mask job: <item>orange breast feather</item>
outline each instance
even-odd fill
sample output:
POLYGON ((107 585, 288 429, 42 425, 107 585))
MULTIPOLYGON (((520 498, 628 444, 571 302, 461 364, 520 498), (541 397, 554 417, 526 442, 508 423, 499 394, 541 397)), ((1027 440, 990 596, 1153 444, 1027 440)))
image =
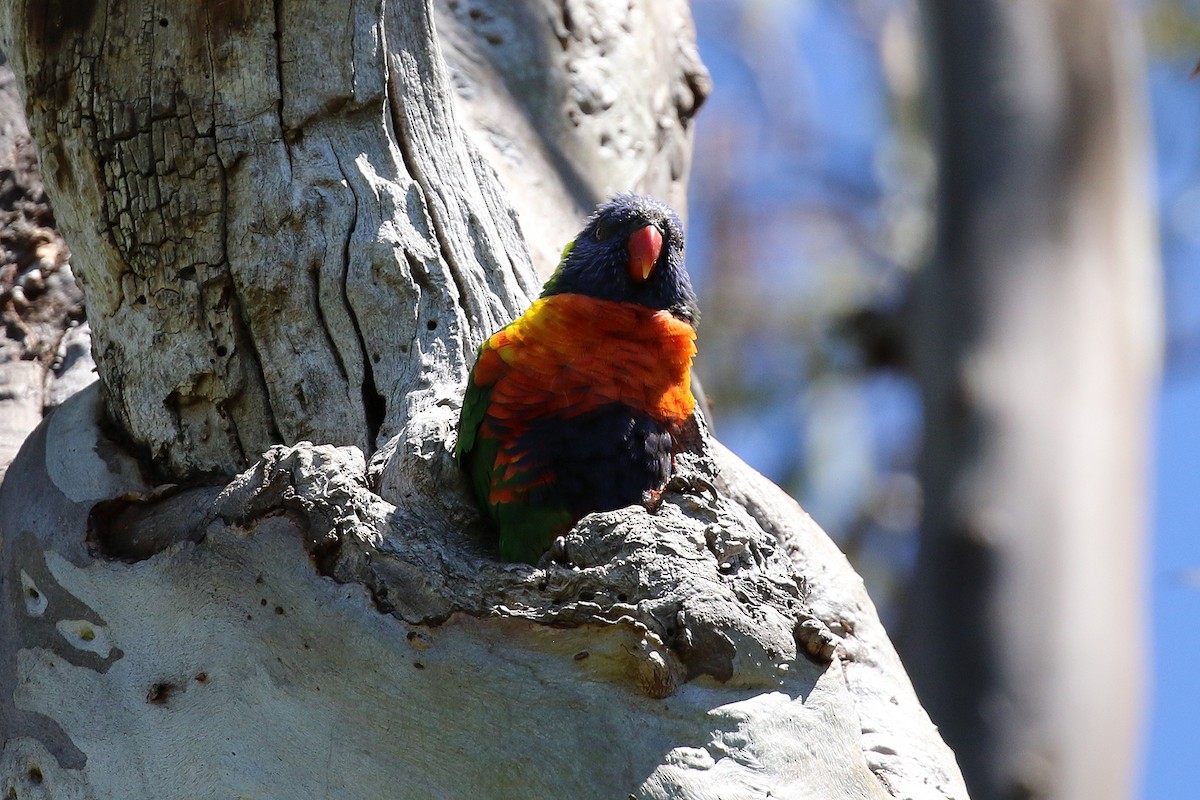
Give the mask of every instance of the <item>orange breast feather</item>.
POLYGON ((696 351, 694 328, 668 313, 634 305, 565 294, 539 299, 514 323, 491 337, 475 372, 476 384, 493 386, 489 416, 516 421, 546 414, 571 416, 604 404, 619 402, 645 412, 662 424, 677 425, 693 412, 695 401, 690 389, 691 362, 696 351))

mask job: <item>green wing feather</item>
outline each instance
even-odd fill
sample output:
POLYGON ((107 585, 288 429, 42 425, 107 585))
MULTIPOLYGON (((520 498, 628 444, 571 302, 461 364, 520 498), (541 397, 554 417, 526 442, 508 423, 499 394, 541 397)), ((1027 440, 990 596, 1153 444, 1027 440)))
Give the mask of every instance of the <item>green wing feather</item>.
MULTIPOLYGON (((461 466, 466 466, 465 459, 475 446, 478 433, 487 409, 491 393, 491 386, 483 387, 476 384, 474 378, 474 369, 468 379, 462 406, 454 455, 461 466)), ((477 360, 483 356, 484 348, 488 347, 486 341, 479 349, 477 360)))
MULTIPOLYGON (((479 437, 479 431, 490 403, 491 386, 476 385, 473 369, 468 381, 459 422, 458 437, 455 448, 455 458, 471 479, 473 491, 481 508, 487 509, 489 505, 490 486, 499 442, 479 437)), ((486 340, 479 348, 477 363, 489 346, 486 340)))
MULTIPOLYGON (((479 506, 491 516, 499 529, 499 552, 502 559, 536 564, 558 535, 566 533, 577 519, 569 510, 558 507, 525 503, 491 503, 491 492, 500 441, 479 434, 492 399, 492 384, 477 385, 473 368, 464 397, 454 455, 459 464, 468 474, 479 506)), ((564 262, 574 246, 573 240, 564 248, 558 269, 545 285, 542 297, 553 292, 554 285, 564 262)), ((486 340, 479 349, 476 361, 476 368, 492 348, 486 340)))
MULTIPOLYGON (((564 508, 524 503, 491 503, 491 492, 500 445, 499 440, 481 434, 481 427, 492 399, 492 386, 476 384, 474 368, 465 392, 454 455, 459 464, 467 473, 478 504, 494 521, 499 529, 499 550, 501 558, 509 561, 535 564, 557 536, 569 530, 576 518, 564 508)), ((480 347, 479 358, 483 358, 490 347, 486 342, 480 347)))
POLYGON ((543 554, 550 548, 556 537, 567 533, 578 519, 568 510, 558 507, 529 504, 499 504, 492 510, 500 530, 499 552, 502 559, 513 562, 521 562, 536 565, 543 554))
POLYGON ((560 257, 559 263, 555 271, 544 285, 541 297, 546 297, 553 293, 555 289, 563 268, 568 256, 575 246, 575 241, 571 240, 564 248, 560 257))

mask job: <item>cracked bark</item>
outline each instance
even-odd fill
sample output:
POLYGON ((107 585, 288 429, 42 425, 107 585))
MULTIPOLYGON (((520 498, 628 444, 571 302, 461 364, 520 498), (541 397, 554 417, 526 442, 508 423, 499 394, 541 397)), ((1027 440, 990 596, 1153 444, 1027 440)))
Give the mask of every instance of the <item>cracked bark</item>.
POLYGON ((95 330, 100 385, 75 396, 30 437, 0 490, 5 556, 0 718, 5 719, 0 791, 50 790, 57 796, 177 797, 183 784, 230 796, 626 796, 965 797, 955 763, 925 716, 858 580, 834 546, 791 500, 707 437, 680 465, 719 487, 719 499, 669 495, 656 515, 634 508, 588 517, 539 568, 499 563, 449 453, 463 380, 478 342, 523 307, 592 203, 615 190, 640 189, 682 206, 692 117, 706 90, 685 3, 574 1, 401 3, 357 0, 339 20, 323 2, 224 3, 157 13, 150 3, 10 1, 0 6, 0 27, 23 89, 60 223, 72 242, 95 330), (147 462, 174 485, 147 479, 147 462))

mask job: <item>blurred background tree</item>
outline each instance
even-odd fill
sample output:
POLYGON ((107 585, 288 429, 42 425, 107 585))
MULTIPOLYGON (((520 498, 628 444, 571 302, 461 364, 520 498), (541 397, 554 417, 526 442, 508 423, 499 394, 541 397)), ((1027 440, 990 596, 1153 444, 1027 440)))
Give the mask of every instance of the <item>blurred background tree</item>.
POLYGON ((694 0, 701 50, 717 87, 700 121, 691 196, 690 265, 700 280, 704 313, 700 369, 722 439, 795 494, 850 554, 907 653, 914 678, 959 757, 976 796, 1180 797, 1189 795, 1185 748, 1200 735, 1200 682, 1187 665, 1200 649, 1197 512, 1200 286, 1200 82, 1188 80, 1200 51, 1200 2, 1022 4, 983 2, 694 0), (1160 397, 1155 383, 1160 283, 1165 297, 1165 376, 1160 397), (1138 675, 1152 638, 1158 655, 1149 674, 1138 675), (1070 764, 1106 765, 1089 778, 1070 764))

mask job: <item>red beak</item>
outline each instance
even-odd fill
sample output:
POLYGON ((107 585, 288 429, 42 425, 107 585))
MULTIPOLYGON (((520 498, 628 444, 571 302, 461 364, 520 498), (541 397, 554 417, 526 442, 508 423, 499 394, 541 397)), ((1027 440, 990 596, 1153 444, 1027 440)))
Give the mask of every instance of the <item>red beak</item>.
POLYGON ((634 232, 629 238, 627 246, 629 258, 628 268, 631 279, 636 283, 641 283, 648 279, 660 255, 662 247, 662 234, 655 225, 648 225, 634 232))

